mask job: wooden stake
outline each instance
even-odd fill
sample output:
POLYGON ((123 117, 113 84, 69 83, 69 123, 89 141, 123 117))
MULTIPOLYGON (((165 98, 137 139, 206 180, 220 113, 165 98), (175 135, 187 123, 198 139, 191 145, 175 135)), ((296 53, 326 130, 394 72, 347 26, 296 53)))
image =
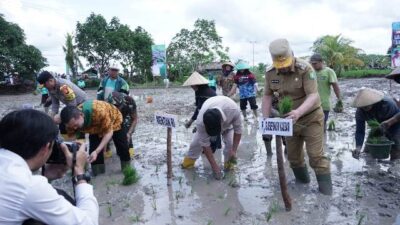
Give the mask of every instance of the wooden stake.
POLYGON ((172 142, 171 144, 172 134, 172 128, 168 127, 167 130, 167 185, 169 186, 171 185, 172 173, 172 157, 171 148, 172 142))
POLYGON ((286 210, 286 211, 290 211, 292 207, 291 200, 290 196, 287 190, 287 185, 285 172, 283 160, 282 141, 282 137, 280 136, 276 136, 276 147, 277 163, 278 169, 279 179, 281 190, 282 195, 286 210))

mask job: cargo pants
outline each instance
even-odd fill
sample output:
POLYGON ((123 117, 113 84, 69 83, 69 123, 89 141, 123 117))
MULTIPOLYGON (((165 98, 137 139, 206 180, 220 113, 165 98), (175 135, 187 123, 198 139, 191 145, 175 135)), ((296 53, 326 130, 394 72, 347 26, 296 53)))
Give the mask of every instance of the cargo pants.
POLYGON ((317 175, 328 174, 330 173, 330 162, 328 158, 324 155, 323 145, 324 137, 324 113, 320 107, 312 112, 302 117, 294 124, 292 137, 286 137, 288 155, 288 159, 290 163, 291 168, 305 167, 304 152, 303 147, 305 142, 306 149, 309 159, 309 164, 314 170, 317 175))

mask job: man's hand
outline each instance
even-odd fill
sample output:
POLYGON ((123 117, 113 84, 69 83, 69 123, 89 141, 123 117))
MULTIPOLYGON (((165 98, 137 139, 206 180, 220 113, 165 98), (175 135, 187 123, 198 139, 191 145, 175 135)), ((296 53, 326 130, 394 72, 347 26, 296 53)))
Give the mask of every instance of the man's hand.
POLYGON ((387 132, 390 127, 391 126, 390 121, 386 120, 387 121, 383 121, 380 125, 379 128, 383 134, 387 133, 387 132))
POLYGON ((97 150, 93 151, 90 155, 89 160, 90 163, 92 163, 97 160, 97 156, 98 156, 97 150))
POLYGON ((61 124, 61 118, 59 114, 56 114, 53 118, 54 122, 57 124, 61 124))
POLYGON ((285 115, 286 120, 287 119, 291 119, 293 120, 293 124, 295 124, 300 117, 302 116, 300 112, 299 111, 295 109, 296 110, 293 110, 285 115))
POLYGON ((236 150, 235 152, 232 148, 231 150, 229 150, 228 154, 229 152, 229 159, 236 158, 236 150))
MULTIPOLYGON (((86 149, 86 145, 84 143, 80 145, 79 149, 76 153, 76 157, 75 168, 74 166, 75 174, 73 175, 82 174, 85 172, 85 166, 87 161, 88 155, 85 150, 86 149)), ((72 160, 73 154, 69 151, 67 146, 66 145, 62 143, 60 146, 66 158, 67 166, 67 168, 70 168, 72 165, 72 160)))

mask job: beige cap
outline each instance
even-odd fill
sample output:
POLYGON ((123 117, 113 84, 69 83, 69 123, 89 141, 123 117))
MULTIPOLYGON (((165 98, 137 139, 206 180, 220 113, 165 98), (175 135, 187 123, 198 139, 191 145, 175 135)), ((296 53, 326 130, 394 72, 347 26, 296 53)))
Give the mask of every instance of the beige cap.
POLYGON ((110 69, 119 70, 119 68, 117 64, 115 63, 114 63, 110 65, 109 68, 110 69))
POLYGON ((377 90, 369 88, 364 88, 360 90, 359 90, 355 98, 354 98, 352 106, 357 108, 369 106, 374 104, 380 101, 384 98, 384 93, 381 92, 377 90))
POLYGON ((273 66, 278 69, 282 68, 286 68, 291 66, 293 62, 293 53, 291 48, 290 47, 288 40, 284 39, 276 39, 270 43, 269 48, 273 62, 273 66))
POLYGON ((229 65, 230 66, 233 68, 236 66, 231 62, 229 60, 228 62, 224 62, 222 65, 222 67, 229 65))
POLYGON ((197 72, 193 72, 190 77, 186 80, 182 86, 186 86, 199 85, 207 84, 210 82, 200 74, 197 72))

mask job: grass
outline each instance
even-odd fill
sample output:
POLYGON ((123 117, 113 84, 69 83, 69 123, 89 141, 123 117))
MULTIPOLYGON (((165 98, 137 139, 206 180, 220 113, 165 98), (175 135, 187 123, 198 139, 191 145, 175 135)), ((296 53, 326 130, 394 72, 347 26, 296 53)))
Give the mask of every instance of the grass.
POLYGON ((154 211, 157 211, 157 203, 155 198, 154 197, 151 204, 154 211))
POLYGON ((357 224, 358 225, 362 225, 362 223, 364 219, 366 216, 364 213, 360 213, 357 209, 356 215, 358 219, 357 224))
POLYGON ((132 166, 127 166, 123 171, 124 178, 123 179, 122 184, 125 185, 129 185, 137 183, 140 178, 138 174, 137 173, 136 169, 131 167, 132 166))
POLYGON ((355 189, 356 200, 357 199, 359 199, 363 197, 362 191, 361 188, 361 184, 359 183, 357 183, 355 189))
POLYGON ((353 70, 345 71, 342 73, 340 75, 341 78, 361 78, 370 77, 383 76, 388 74, 392 71, 389 69, 382 69, 384 70, 376 69, 363 69, 361 70, 353 70))
POLYGON ((278 105, 278 109, 281 116, 282 116, 290 112, 291 111, 292 111, 293 104, 293 100, 290 97, 286 96, 281 100, 279 101, 278 105))
POLYGON ((335 131, 336 127, 335 126, 335 121, 334 120, 330 120, 328 124, 328 131, 335 131))
POLYGON ((226 208, 226 209, 224 213, 224 216, 228 216, 228 215, 231 210, 231 208, 230 207, 226 208))
POLYGON ((110 218, 112 215, 112 206, 109 204, 107 208, 107 210, 110 218))
POLYGON ((265 213, 265 218, 267 222, 269 222, 274 214, 278 211, 278 207, 279 207, 277 202, 273 202, 270 206, 268 211, 269 212, 265 213))

